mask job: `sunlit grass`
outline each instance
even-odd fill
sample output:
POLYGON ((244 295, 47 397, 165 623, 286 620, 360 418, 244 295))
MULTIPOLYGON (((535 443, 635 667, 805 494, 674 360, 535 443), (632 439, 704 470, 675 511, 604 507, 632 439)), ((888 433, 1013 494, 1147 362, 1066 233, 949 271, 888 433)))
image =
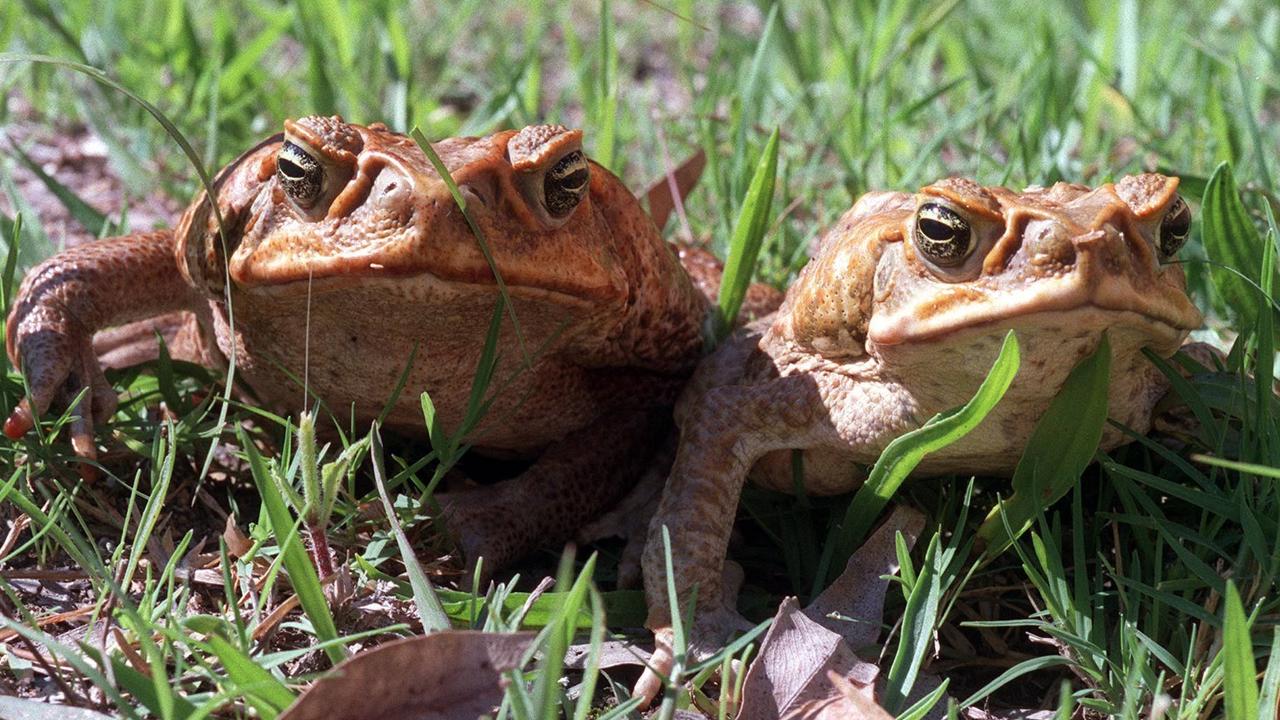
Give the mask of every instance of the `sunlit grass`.
MULTIPOLYGON (((1246 717, 1250 707, 1275 708, 1280 679, 1276 578, 1280 570, 1280 500, 1272 473, 1280 464, 1280 413, 1271 392, 1275 352, 1274 289, 1280 98, 1280 8, 1262 0, 1222 6, 1138 2, 959 3, 809 3, 591 2, 393 4, 311 0, 294 3, 65 3, 27 0, 0 4, 0 49, 90 65, 153 106, 191 146, 180 149, 149 111, 121 93, 65 68, 27 62, 0 63, 0 123, 18 148, 0 142, 0 232, 8 243, 1 294, 7 307, 22 272, 58 246, 15 179, 30 148, 85 127, 103 140, 125 204, 160 194, 188 202, 200 184, 191 158, 214 170, 294 116, 329 112, 434 139, 544 121, 583 127, 585 149, 638 190, 699 148, 707 153, 707 172, 685 206, 693 236, 726 257, 739 229, 765 226, 754 277, 782 285, 804 264, 809 243, 864 190, 909 189, 948 174, 1015 186, 1064 180, 1097 183, 1148 168, 1176 174, 1199 212, 1183 262, 1198 305, 1208 312, 1206 336, 1230 351, 1223 370, 1164 364, 1199 427, 1179 449, 1149 438, 1100 457, 1075 488, 1034 517, 1027 535, 999 558, 971 557, 969 541, 1009 482, 961 477, 907 484, 894 496, 925 509, 931 520, 886 617, 912 620, 882 639, 900 652, 889 672, 896 709, 917 672, 942 667, 960 704, 1025 700, 1013 681, 1034 682, 1053 706, 1134 718, 1168 702, 1167 717, 1246 717), (753 181, 777 127, 776 183, 769 204, 753 181)), ((215 435, 244 452, 241 482, 271 475, 259 448, 273 447, 281 475, 296 465, 289 420, 253 407, 221 405, 205 395, 210 373, 162 359, 146 374, 113 375, 129 393, 106 433, 140 456, 130 471, 99 488, 80 483, 65 443, 51 431, 0 447, 0 490, 6 522, 31 521, 5 550, 2 568, 77 567, 84 572, 91 617, 110 617, 133 642, 129 651, 76 650, 39 626, 41 612, 0 569, 4 625, 66 661, 71 703, 91 685, 105 693, 104 706, 132 716, 234 715, 246 706, 269 718, 321 667, 298 661, 317 648, 334 660, 372 635, 416 630, 395 624, 353 637, 332 626, 302 546, 301 526, 264 482, 264 510, 219 497, 248 535, 248 548, 204 547, 221 577, 217 606, 194 613, 186 553, 204 538, 163 520, 181 483, 197 484, 215 435), (305 612, 273 613, 295 591, 305 612), (151 411, 162 398, 172 416, 166 422, 151 411), (282 566, 292 582, 280 592, 282 566)), ((786 498, 749 491, 741 559, 749 573, 742 606, 767 617, 783 593, 810 594, 826 574, 820 539, 847 517, 848 499, 786 498)), ((521 623, 543 629, 539 647, 559 651, 577 626, 594 641, 644 620, 637 593, 596 591, 579 566, 560 569, 557 591, 532 598, 512 587, 440 589, 440 602, 455 625, 506 631, 521 623)), ((361 513, 383 504, 374 490, 345 482, 329 519, 357 583, 385 582, 406 606, 414 601, 396 532, 361 513)), ((385 458, 386 500, 405 526, 426 524, 422 498, 438 480, 426 451, 385 458)), ((508 700, 512 717, 587 716, 588 701, 561 698, 560 663, 542 658, 508 700)), ((52 172, 44 183, 88 236, 130 222, 87 206, 52 172)), ((10 653, 0 674, 14 680, 44 670, 10 653)), ((23 395, 20 376, 9 370, 0 386, 0 409, 23 395)), ((604 575, 616 560, 606 552, 587 566, 604 575)), ((871 521, 866 508, 852 507, 859 529, 871 521)), ((616 690, 590 671, 604 698, 616 690)))

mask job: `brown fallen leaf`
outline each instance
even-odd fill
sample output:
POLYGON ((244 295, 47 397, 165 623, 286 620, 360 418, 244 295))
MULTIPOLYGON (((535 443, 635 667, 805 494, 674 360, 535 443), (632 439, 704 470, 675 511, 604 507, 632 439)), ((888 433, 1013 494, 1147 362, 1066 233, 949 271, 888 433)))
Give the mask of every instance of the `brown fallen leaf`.
POLYGON ((801 611, 795 598, 787 598, 782 603, 762 644, 759 657, 752 663, 745 680, 738 720, 777 720, 793 716, 803 708, 825 703, 838 695, 839 691, 828 678, 828 672, 835 672, 840 678, 855 677, 860 685, 871 685, 879 671, 874 665, 861 661, 838 634, 821 626, 801 611))
MULTIPOLYGON (((628 640, 610 640, 601 642, 597 657, 597 664, 600 669, 632 665, 644 667, 653 653, 628 640)), ((590 656, 591 645, 587 643, 568 646, 565 657, 565 668, 580 670, 585 668, 590 656)))
POLYGON ((873 644, 880 634, 887 580, 880 578, 898 571, 894 537, 900 531, 912 546, 923 528, 923 515, 912 509, 899 506, 851 558, 841 576, 802 613, 794 597, 783 600, 745 680, 738 720, 781 720, 785 718, 868 718, 879 719, 891 717, 873 699, 878 667, 859 659, 852 648, 873 644))
POLYGON ((503 672, 516 668, 533 637, 532 633, 503 634, 453 630, 391 642, 355 656, 339 665, 309 688, 280 716, 278 720, 354 720, 368 718, 391 720, 473 720, 481 715, 494 713, 502 698, 503 672))
POLYGON ((885 522, 875 531, 851 557, 841 575, 803 611, 811 619, 839 635, 855 650, 875 643, 881 632, 885 594, 889 583, 880 576, 895 574, 899 569, 895 546, 896 532, 902 532, 909 548, 913 547, 924 526, 924 516, 915 509, 899 505, 885 522))
POLYGON ((653 222, 661 231, 678 202, 682 202, 697 183, 706 165, 705 151, 699 149, 673 169, 652 184, 643 195, 646 199, 653 222))
POLYGON ((873 686, 856 684, 832 671, 828 671, 828 678, 837 694, 824 701, 818 701, 804 705, 784 720, 890 720, 893 716, 888 713, 875 702, 873 686))
POLYGON ((239 558, 247 554, 254 544, 238 527, 233 516, 228 515, 222 536, 227 548, 228 555, 233 558, 239 558))

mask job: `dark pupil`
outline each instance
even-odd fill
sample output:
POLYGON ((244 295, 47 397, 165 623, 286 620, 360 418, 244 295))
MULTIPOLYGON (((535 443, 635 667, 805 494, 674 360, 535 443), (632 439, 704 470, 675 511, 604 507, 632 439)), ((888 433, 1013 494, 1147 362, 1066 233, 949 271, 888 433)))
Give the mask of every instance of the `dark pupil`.
POLYGON ((941 242, 949 240, 955 236, 956 232, 954 227, 944 222, 932 218, 922 217, 919 223, 920 230, 928 239, 941 242))
POLYGON ((937 204, 930 203, 922 206, 916 218, 916 245, 920 252, 936 264, 943 266, 955 266, 961 264, 969 254, 972 245, 968 223, 952 210, 937 204))
POLYGON ((315 201, 321 190, 323 170, 318 162, 306 150, 291 142, 286 141, 277 156, 277 173, 285 191, 295 202, 304 207, 308 207, 315 201))
POLYGON ((301 180, 304 176, 304 171, 300 166, 287 159, 280 159, 278 165, 281 173, 287 178, 291 180, 301 180))
POLYGON ((547 172, 544 182, 544 196, 547 212, 554 217, 564 217, 576 207, 589 182, 589 170, 581 151, 574 151, 564 156, 547 172))
POLYGON ((1165 229, 1167 233, 1177 237, 1185 235, 1189 232, 1190 224, 1190 215, 1186 210, 1182 210, 1165 220, 1165 229))
POLYGON ((559 182, 564 189, 575 190, 582 188, 586 183, 588 178, 588 171, 584 168, 574 171, 560 179, 559 182))

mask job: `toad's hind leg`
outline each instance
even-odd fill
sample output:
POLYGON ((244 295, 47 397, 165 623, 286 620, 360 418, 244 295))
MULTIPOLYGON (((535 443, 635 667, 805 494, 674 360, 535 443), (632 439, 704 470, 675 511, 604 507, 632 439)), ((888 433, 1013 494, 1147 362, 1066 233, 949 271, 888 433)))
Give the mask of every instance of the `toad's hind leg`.
POLYGON ((511 563, 538 547, 558 547, 572 538, 578 529, 618 502, 645 472, 670 425, 669 410, 650 410, 607 417, 549 447, 524 473, 512 479, 493 485, 438 495, 443 519, 469 567, 474 568, 478 559, 484 557, 482 568, 487 574, 511 563))

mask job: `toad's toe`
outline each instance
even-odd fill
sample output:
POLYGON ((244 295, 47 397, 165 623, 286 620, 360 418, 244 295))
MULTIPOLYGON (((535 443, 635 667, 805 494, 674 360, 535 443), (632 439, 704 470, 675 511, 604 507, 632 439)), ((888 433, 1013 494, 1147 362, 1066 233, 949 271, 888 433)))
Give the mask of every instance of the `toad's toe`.
POLYGON ((69 427, 71 445, 76 455, 90 460, 97 457, 93 439, 95 422, 105 422, 115 411, 118 402, 115 390, 107 381, 93 349, 90 335, 85 332, 76 332, 76 324, 63 319, 60 323, 35 324, 17 327, 15 342, 18 364, 25 376, 28 394, 11 412, 5 422, 4 433, 11 439, 19 439, 34 427, 37 418, 70 407, 75 417, 69 427))

